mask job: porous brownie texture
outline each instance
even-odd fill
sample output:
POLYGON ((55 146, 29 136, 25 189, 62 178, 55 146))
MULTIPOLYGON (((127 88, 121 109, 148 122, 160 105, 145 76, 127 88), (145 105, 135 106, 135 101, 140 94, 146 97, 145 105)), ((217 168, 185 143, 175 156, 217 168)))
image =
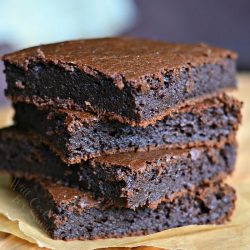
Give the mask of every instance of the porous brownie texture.
POLYGON ((30 48, 9 54, 4 56, 6 78, 8 85, 6 93, 13 101, 17 101, 33 103, 39 106, 44 105, 51 105, 63 108, 85 110, 100 114, 105 114, 111 119, 115 119, 134 126, 144 126, 155 123, 155 121, 162 118, 169 108, 180 105, 186 101, 222 90, 236 87, 235 75, 236 71, 236 54, 228 50, 211 47, 205 44, 185 45, 125 37, 99 39, 79 40, 39 46, 30 48))
POLYGON ((120 237, 131 236, 144 235, 161 231, 166 229, 194 224, 219 224, 228 220, 234 210, 236 197, 234 189, 225 184, 219 183, 212 183, 198 187, 193 190, 189 190, 170 202, 164 201, 153 209, 146 207, 139 208, 135 210, 111 207, 102 201, 94 199, 88 192, 81 192, 75 189, 61 186, 52 182, 41 180, 35 180, 15 179, 11 187, 20 193, 29 203, 31 207, 36 214, 47 233, 54 239, 70 240, 75 239, 85 240, 92 239, 120 237))
POLYGON ((110 120, 106 117, 93 115, 89 113, 84 112, 43 108, 39 109, 34 105, 22 103, 18 103, 14 105, 16 111, 15 120, 17 126, 41 135, 45 143, 67 164, 73 164, 106 154, 114 154, 123 152, 157 150, 161 148, 179 148, 203 146, 214 146, 220 143, 222 139, 228 137, 238 129, 238 126, 241 121, 241 102, 224 94, 220 94, 211 98, 206 98, 198 103, 188 105, 179 109, 175 109, 161 120, 157 121, 154 125, 150 125, 146 127, 135 127, 110 120))
POLYGON ((196 147, 188 149, 158 150, 147 152, 142 152, 124 153, 113 155, 98 157, 79 164, 67 165, 34 135, 14 128, 5 129, 0 132, 0 150, 1 172, 5 172, 13 174, 17 176, 29 178, 41 176, 63 184, 63 185, 76 187, 81 190, 88 190, 96 197, 102 198, 117 207, 125 207, 133 209, 143 206, 153 207, 163 200, 172 200, 175 195, 187 189, 208 181, 222 179, 233 171, 236 157, 236 144, 233 138, 219 147, 196 147))

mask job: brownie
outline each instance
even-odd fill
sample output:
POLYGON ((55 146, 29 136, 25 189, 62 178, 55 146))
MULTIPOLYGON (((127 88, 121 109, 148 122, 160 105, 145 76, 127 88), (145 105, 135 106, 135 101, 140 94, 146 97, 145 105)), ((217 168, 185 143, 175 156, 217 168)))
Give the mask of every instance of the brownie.
POLYGON ((80 163, 81 161, 107 154, 114 154, 119 152, 123 152, 149 150, 163 148, 181 148, 206 145, 212 146, 218 144, 223 137, 228 137, 236 131, 241 120, 241 103, 236 99, 229 97, 225 94, 221 94, 211 98, 205 99, 194 105, 189 105, 180 109, 174 110, 161 120, 157 121, 155 125, 150 125, 146 127, 135 127, 110 120, 106 117, 93 115, 85 112, 73 111, 59 109, 39 109, 34 105, 22 103, 18 103, 14 105, 16 111, 15 120, 18 126, 32 131, 41 135, 44 140, 56 154, 60 156, 62 160, 68 164, 80 163))
POLYGON ((164 201, 155 208, 142 207, 135 210, 124 208, 115 208, 106 203, 101 200, 95 199, 88 192, 81 192, 76 189, 62 186, 46 180, 38 180, 15 179, 12 185, 13 189, 19 192, 29 203, 47 233, 54 239, 70 240, 75 239, 83 240, 143 235, 161 231, 166 229, 193 224, 219 224, 228 220, 234 210, 236 197, 234 189, 225 184, 219 183, 212 183, 198 187, 194 190, 188 190, 170 202, 164 201))
POLYGON ((236 69, 236 54, 228 50, 211 47, 205 44, 197 44, 191 45, 170 43, 125 37, 108 38, 71 41, 33 47, 6 55, 3 58, 8 86, 6 93, 13 101, 30 102, 39 106, 44 105, 51 105, 69 109, 77 109, 90 111, 99 114, 106 114, 111 119, 116 119, 121 122, 133 125, 145 126, 152 123, 164 116, 168 109, 183 104, 189 100, 229 88, 236 87, 235 75, 236 69))
POLYGON ((145 205, 151 207, 155 206, 164 199, 171 200, 175 194, 182 191, 204 182, 222 179, 233 171, 236 157, 236 144, 233 138, 219 147, 196 147, 188 149, 157 150, 146 152, 131 152, 99 157, 78 164, 68 165, 62 162, 60 158, 53 153, 45 144, 40 142, 38 138, 29 133, 14 128, 0 130, 0 160, 2 163, 0 167, 1 172, 7 172, 21 177, 30 178, 40 176, 49 179, 67 186, 75 187, 81 190, 88 190, 96 197, 103 198, 115 207, 125 207, 134 209, 145 205))

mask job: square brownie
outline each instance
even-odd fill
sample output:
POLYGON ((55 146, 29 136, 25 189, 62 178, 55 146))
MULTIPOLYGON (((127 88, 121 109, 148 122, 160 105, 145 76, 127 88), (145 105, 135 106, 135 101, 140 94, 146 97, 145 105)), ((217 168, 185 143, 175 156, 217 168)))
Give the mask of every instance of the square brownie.
POLYGON ((166 148, 179 148, 203 146, 214 146, 218 144, 221 138, 230 137, 230 135, 236 131, 241 120, 241 103, 237 100, 224 94, 220 94, 210 98, 206 98, 200 102, 188 105, 179 109, 175 109, 161 120, 159 120, 153 125, 149 125, 146 127, 133 127, 129 125, 110 120, 104 116, 99 116, 84 112, 50 108, 38 108, 34 105, 22 103, 16 103, 14 106, 16 112, 15 119, 17 126, 41 135, 45 143, 67 164, 73 164, 104 155, 124 152, 156 150, 166 148))
POLYGON ((194 224, 219 224, 228 220, 234 210, 236 197, 234 189, 227 185, 222 183, 211 183, 197 187, 193 190, 187 190, 176 197, 171 202, 165 201, 161 202, 156 208, 152 208, 144 207, 133 210, 125 208, 115 208, 106 203, 101 200, 95 199, 88 192, 81 192, 76 189, 62 186, 46 180, 37 180, 15 179, 11 187, 20 193, 29 203, 47 233, 54 239, 70 240, 75 239, 82 240, 144 235, 160 231, 171 228, 194 224))
POLYGON ((233 171, 235 163, 236 153, 236 144, 233 138, 223 143, 217 147, 195 147, 186 149, 158 150, 146 152, 132 152, 98 157, 78 164, 67 165, 49 149, 47 145, 41 142, 37 136, 14 128, 0 130, 0 160, 2 163, 0 166, 0 172, 7 172, 16 176, 30 178, 40 176, 61 183, 66 186, 76 187, 80 190, 89 190, 94 197, 103 198, 115 207, 125 207, 133 209, 144 206, 153 207, 163 200, 171 200, 174 194, 187 189, 208 181, 222 179, 233 171))
POLYGON ((44 105, 51 105, 69 109, 78 109, 106 115, 110 118, 132 125, 146 126, 163 117, 169 108, 181 105, 190 100, 219 91, 236 87, 235 75, 236 69, 236 54, 228 50, 211 47, 205 44, 199 44, 191 45, 170 43, 125 37, 117 37, 115 38, 107 38, 71 41, 33 47, 6 55, 3 58, 8 86, 5 93, 14 101, 33 103, 39 106, 44 105))

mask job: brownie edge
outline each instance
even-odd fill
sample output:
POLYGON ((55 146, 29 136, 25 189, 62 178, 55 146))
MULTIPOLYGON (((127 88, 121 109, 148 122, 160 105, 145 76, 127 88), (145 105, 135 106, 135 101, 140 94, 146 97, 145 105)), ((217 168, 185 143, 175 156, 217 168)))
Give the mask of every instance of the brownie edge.
POLYGON ((12 186, 17 191, 29 202, 31 207, 38 217, 44 228, 51 238, 55 239, 70 240, 77 239, 82 240, 145 235, 171 228, 194 224, 219 224, 229 220, 235 206, 235 201, 236 197, 234 189, 225 184, 219 183, 211 183, 207 185, 195 188, 195 191, 190 191, 185 193, 171 202, 162 202, 156 209, 151 209, 146 207, 140 208, 135 211, 130 209, 106 207, 101 201, 95 200, 87 193, 77 191, 75 189, 63 187, 47 181, 35 180, 16 179, 12 186))

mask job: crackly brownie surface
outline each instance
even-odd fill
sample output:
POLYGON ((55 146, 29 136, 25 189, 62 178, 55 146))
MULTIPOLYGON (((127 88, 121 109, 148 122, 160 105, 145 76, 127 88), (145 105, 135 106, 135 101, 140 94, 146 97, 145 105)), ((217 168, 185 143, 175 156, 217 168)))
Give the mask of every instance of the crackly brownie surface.
POLYGON ((42 176, 48 179, 59 182, 66 186, 71 186, 76 187, 81 190, 89 190, 96 197, 101 197, 118 207, 126 207, 134 209, 140 206, 147 206, 152 207, 159 203, 162 199, 167 199, 171 200, 176 193, 181 192, 187 188, 191 188, 195 185, 215 179, 221 179, 232 172, 234 168, 236 153, 236 145, 232 137, 231 141, 225 142, 218 148, 196 147, 189 149, 163 150, 158 150, 147 152, 139 152, 123 153, 95 158, 79 164, 69 165, 64 163, 44 144, 39 141, 37 137, 14 128, 5 129, 0 132, 0 152, 1 170, 10 173, 23 177, 30 178, 34 176, 42 176))
POLYGON ((9 54, 3 57, 8 86, 6 94, 14 100, 19 101, 31 102, 37 105, 54 105, 65 108, 89 110, 99 114, 104 113, 110 117, 134 125, 144 126, 162 117, 167 109, 192 98, 215 92, 222 89, 235 87, 235 65, 236 55, 232 52, 224 49, 214 48, 204 44, 187 45, 183 44, 174 44, 162 42, 124 37, 72 41, 34 47, 9 54))
POLYGON ((11 186, 16 190, 29 202, 31 207, 38 217, 47 233, 54 239, 61 239, 65 240, 78 239, 82 240, 140 235, 144 235, 175 227, 193 224, 217 224, 222 223, 229 219, 234 209, 236 196, 234 189, 225 184, 219 183, 213 183, 198 187, 194 190, 185 192, 171 202, 164 201, 155 208, 142 207, 134 210, 123 208, 116 208, 112 207, 100 200, 96 200, 88 192, 81 192, 75 189, 61 186, 52 182, 41 180, 34 180, 16 179, 11 186))
POLYGON ((161 120, 157 121, 155 125, 150 125, 146 127, 132 127, 128 125, 117 122, 111 121, 105 117, 93 115, 89 113, 75 111, 51 109, 38 109, 35 105, 20 103, 13 105, 16 111, 15 120, 18 126, 40 134, 53 151, 64 161, 68 164, 80 163, 81 161, 107 154, 113 154, 121 152, 139 151, 144 151, 162 148, 181 148, 206 145, 212 146, 218 144, 220 138, 229 136, 236 131, 241 120, 241 103, 237 100, 224 94, 220 94, 212 98, 205 99, 200 102, 175 110, 166 116, 161 120))

